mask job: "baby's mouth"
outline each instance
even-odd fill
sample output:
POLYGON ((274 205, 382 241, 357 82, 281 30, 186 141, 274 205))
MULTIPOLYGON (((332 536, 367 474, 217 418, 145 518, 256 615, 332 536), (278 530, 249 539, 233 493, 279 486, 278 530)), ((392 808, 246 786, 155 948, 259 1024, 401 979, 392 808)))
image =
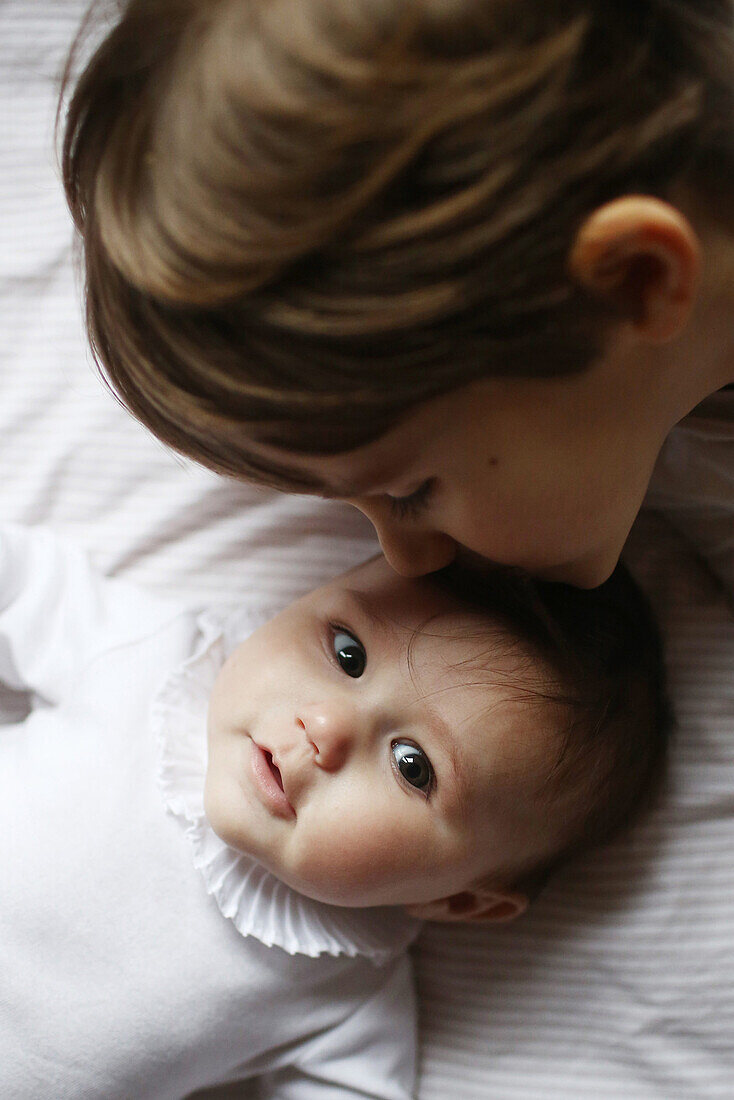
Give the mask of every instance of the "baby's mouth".
POLYGON ((272 752, 259 745, 251 738, 250 765, 258 797, 263 801, 267 808, 277 816, 290 820, 296 818, 295 810, 289 801, 282 775, 279 767, 275 764, 272 752))
POLYGON ((272 754, 266 750, 264 750, 265 757, 272 774, 281 790, 284 790, 281 774, 279 769, 275 763, 274 763, 272 754))

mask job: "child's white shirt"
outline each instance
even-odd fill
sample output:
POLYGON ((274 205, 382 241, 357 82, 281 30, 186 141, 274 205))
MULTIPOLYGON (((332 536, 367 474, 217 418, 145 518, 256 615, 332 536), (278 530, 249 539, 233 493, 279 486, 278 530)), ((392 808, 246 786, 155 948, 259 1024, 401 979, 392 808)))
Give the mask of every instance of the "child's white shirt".
POLYGON ((658 459, 645 504, 662 512, 693 546, 730 594, 734 595, 734 389, 726 388, 708 397, 671 432, 658 459))
POLYGON ((0 915, 0 1096, 20 1100, 178 1100, 207 1083, 257 1077, 256 1096, 292 1100, 367 1097, 403 1100, 413 1095, 415 1064, 415 1007, 407 947, 420 926, 395 909, 363 911, 336 908, 305 900, 215 837, 202 813, 206 699, 222 660, 253 623, 197 615, 121 582, 95 577, 81 552, 57 541, 47 530, 0 529, 0 682, 32 693, 33 707, 25 721, 0 728, 0 810, 4 851, 0 915))

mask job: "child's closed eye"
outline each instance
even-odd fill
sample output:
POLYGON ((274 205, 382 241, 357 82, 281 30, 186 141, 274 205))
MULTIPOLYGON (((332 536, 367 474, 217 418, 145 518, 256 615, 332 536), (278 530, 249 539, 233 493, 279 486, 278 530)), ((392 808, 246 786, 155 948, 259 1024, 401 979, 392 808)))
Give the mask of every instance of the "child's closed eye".
POLYGON ((417 519, 428 506, 435 487, 435 478, 431 477, 422 482, 414 491, 403 497, 387 495, 392 515, 399 519, 417 519))

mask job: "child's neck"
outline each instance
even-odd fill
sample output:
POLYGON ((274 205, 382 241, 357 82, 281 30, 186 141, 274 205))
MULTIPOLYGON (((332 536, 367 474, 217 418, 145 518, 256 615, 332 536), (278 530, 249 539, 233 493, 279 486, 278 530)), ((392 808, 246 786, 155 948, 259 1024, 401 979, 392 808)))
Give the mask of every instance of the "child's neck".
POLYGON ((678 339, 660 349, 662 358, 667 359, 679 402, 688 411, 711 393, 734 382, 734 219, 730 227, 719 221, 713 223, 707 213, 702 211, 700 201, 687 207, 686 211, 698 236, 701 252, 701 270, 699 286, 691 318, 678 339))

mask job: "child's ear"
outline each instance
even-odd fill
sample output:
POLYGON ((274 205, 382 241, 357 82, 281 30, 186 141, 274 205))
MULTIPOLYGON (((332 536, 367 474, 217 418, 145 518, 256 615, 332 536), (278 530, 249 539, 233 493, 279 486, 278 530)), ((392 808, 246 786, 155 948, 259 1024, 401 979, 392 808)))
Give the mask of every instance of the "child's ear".
POLYGON ((648 343, 663 343, 675 337, 687 322, 695 299, 701 267, 701 253, 699 240, 689 221, 677 208, 652 196, 628 195, 611 201, 595 210, 580 227, 570 251, 568 262, 570 274, 593 296, 607 302, 631 322, 640 337, 648 343))
POLYGON ((499 888, 486 888, 480 888, 464 891, 436 901, 407 906, 405 911, 421 920, 441 922, 490 923, 506 922, 514 919, 526 910, 529 900, 525 894, 499 888))

